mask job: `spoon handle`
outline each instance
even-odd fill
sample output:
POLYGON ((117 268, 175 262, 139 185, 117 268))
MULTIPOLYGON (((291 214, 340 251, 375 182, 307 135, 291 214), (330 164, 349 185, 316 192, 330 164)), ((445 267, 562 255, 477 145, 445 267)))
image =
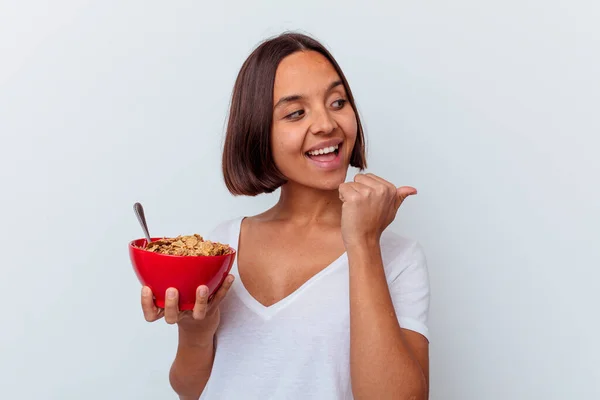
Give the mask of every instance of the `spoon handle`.
POLYGON ((151 240, 148 229, 145 217, 144 210, 141 204, 136 202, 134 205, 134 210, 138 220, 144 232, 146 238, 147 244, 151 242, 151 240))

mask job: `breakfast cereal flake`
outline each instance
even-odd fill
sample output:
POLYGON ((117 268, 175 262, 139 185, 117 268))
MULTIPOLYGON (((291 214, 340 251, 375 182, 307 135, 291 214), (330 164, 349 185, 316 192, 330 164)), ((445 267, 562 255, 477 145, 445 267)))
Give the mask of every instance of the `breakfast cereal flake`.
POLYGON ((165 238, 151 242, 146 246, 145 250, 162 254, 182 256, 214 256, 230 254, 231 251, 228 245, 210 241, 205 241, 199 234, 194 234, 195 235, 181 236, 181 235, 174 238, 165 238))

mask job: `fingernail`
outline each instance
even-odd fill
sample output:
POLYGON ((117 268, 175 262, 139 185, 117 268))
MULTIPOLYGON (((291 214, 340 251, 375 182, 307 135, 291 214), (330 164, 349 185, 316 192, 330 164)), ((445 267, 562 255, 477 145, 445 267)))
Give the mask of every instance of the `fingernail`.
POLYGON ((151 291, 149 287, 145 286, 146 287, 143 287, 142 291, 142 295, 145 296, 149 296, 151 293, 151 291))
POLYGON ((173 299, 171 298, 175 298, 176 294, 175 290, 173 289, 168 289, 167 292, 167 297, 173 299))
POLYGON ((234 277, 233 276, 229 276, 227 279, 227 283, 230 284, 234 281, 234 277))
POLYGON ((208 288, 205 286, 201 286, 199 290, 199 295, 202 297, 206 297, 208 294, 208 288))

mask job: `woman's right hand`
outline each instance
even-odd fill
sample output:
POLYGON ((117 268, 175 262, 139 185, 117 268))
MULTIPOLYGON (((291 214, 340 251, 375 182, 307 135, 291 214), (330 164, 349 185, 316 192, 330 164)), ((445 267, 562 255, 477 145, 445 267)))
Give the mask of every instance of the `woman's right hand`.
POLYGON ((220 322, 219 304, 225 296, 233 283, 234 277, 229 275, 221 286, 209 302, 208 295, 208 288, 203 285, 197 288, 196 295, 196 301, 193 310, 179 311, 178 304, 179 299, 178 292, 175 288, 169 288, 165 295, 165 308, 163 309, 156 306, 153 299, 153 294, 150 288, 145 285, 142 289, 141 304, 146 321, 153 322, 164 317, 165 321, 169 324, 178 323, 179 326, 187 330, 193 330, 199 333, 205 333, 212 338, 220 322))

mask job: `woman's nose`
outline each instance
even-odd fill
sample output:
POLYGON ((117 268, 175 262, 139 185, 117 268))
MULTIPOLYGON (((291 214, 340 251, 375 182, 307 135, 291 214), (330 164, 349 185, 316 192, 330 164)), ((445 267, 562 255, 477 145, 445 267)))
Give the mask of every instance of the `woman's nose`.
POLYGON ((314 112, 313 120, 311 124, 309 129, 311 133, 316 134, 327 135, 333 132, 337 126, 335 121, 330 114, 326 109, 322 109, 314 112))

